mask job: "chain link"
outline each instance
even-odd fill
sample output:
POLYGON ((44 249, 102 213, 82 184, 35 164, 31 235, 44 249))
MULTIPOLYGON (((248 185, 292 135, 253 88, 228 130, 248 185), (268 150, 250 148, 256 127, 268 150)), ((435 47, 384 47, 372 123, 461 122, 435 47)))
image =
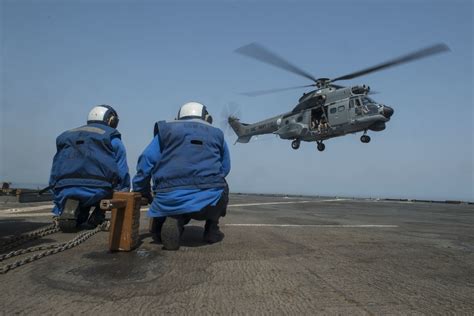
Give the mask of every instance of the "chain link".
POLYGON ((108 229, 109 223, 110 222, 106 221, 104 223, 96 227, 95 229, 81 233, 71 240, 67 242, 50 245, 32 247, 11 252, 0 257, 0 262, 7 259, 23 254, 36 251, 47 250, 3 266, 0 269, 0 274, 4 274, 11 270, 26 264, 37 260, 47 256, 61 252, 74 247, 82 243, 94 235, 101 231, 108 229))
POLYGON ((54 248, 55 248, 65 243, 61 243, 59 244, 54 244, 42 246, 35 246, 23 249, 15 250, 17 251, 12 251, 6 254, 0 255, 0 262, 11 258, 17 256, 32 252, 54 248))
POLYGON ((41 229, 30 232, 14 237, 4 242, 0 246, 0 252, 4 252, 10 249, 15 248, 25 243, 57 232, 60 230, 56 223, 47 226, 41 229))

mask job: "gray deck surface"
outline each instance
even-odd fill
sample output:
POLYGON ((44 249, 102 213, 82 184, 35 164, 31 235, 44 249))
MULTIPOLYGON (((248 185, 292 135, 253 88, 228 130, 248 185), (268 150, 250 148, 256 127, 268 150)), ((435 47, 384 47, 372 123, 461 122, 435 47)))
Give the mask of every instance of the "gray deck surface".
MULTIPOLYGON (((232 195, 228 214, 220 225, 226 236, 222 243, 210 245, 201 243, 202 223, 193 221, 186 228, 179 252, 162 251, 161 245, 153 243, 147 231, 147 216, 142 212, 142 242, 138 250, 128 253, 108 253, 107 248, 107 233, 102 232, 77 247, 23 266, 0 276, 0 314, 69 314, 73 313, 118 314, 230 314, 386 314, 474 314, 474 206, 465 204, 455 205, 445 204, 279 197, 246 195, 232 195)), ((50 221, 47 204, 0 204, 0 242, 13 235, 42 227, 50 221), (15 207, 36 207, 32 209, 11 210, 15 207), (39 209, 37 205, 45 205, 46 210, 39 209)), ((70 239, 71 235, 56 233, 29 244, 41 244, 70 239)))

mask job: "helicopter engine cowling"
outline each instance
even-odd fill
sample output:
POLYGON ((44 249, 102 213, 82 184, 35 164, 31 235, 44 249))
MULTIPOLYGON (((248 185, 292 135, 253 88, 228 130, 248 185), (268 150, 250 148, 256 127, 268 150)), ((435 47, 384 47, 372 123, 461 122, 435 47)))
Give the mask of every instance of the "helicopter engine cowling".
POLYGON ((351 88, 352 94, 357 95, 364 94, 368 94, 370 91, 370 86, 364 85, 356 85, 351 88))

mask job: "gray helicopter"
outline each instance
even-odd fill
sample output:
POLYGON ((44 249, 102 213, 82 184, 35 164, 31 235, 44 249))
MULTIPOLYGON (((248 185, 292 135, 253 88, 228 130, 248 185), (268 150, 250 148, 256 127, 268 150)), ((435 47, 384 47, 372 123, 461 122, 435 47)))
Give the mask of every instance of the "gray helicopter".
POLYGON ((360 139, 364 143, 369 143, 371 140, 366 131, 383 131, 394 112, 393 108, 377 102, 368 96, 372 94, 368 85, 358 85, 346 87, 332 83, 336 81, 353 79, 377 71, 450 50, 446 44, 437 44, 362 70, 332 79, 326 78, 317 79, 259 44, 253 43, 236 49, 236 52, 312 80, 313 84, 289 88, 265 90, 243 93, 249 96, 254 96, 300 88, 316 87, 316 89, 304 94, 292 111, 269 118, 253 124, 241 123, 238 117, 228 116, 228 122, 239 138, 235 142, 248 143, 253 136, 265 134, 277 134, 281 139, 292 140, 291 147, 296 150, 300 147, 301 141, 316 142, 319 151, 323 151, 326 147, 323 141, 351 133, 364 132, 360 139))

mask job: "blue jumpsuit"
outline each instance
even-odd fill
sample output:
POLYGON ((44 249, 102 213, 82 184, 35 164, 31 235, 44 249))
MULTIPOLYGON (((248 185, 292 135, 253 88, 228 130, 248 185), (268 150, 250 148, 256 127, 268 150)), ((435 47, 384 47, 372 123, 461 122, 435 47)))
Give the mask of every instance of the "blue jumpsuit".
MULTIPOLYGON (((209 205, 215 206, 221 197, 225 189, 219 188, 210 188, 206 189, 178 189, 167 192, 157 192, 148 212, 148 217, 162 217, 197 212, 209 205)), ((140 192, 146 196, 151 196, 151 190, 150 181, 155 168, 159 163, 162 156, 159 139, 159 135, 157 135, 146 148, 139 158, 137 166, 137 173, 133 179, 133 191, 140 192)), ((224 141, 224 150, 221 158, 222 168, 222 172, 226 177, 229 173, 231 168, 229 150, 224 141)))
MULTIPOLYGON (((52 211, 54 215, 59 216, 62 212, 67 198, 74 198, 80 200, 81 204, 81 208, 88 211, 90 207, 95 206, 103 199, 112 197, 113 192, 110 188, 93 186, 69 186, 56 189, 53 189, 54 199, 54 203, 55 205, 52 211)), ((130 191, 130 179, 126 156, 126 150, 120 138, 113 138, 111 141, 115 162, 117 163, 119 174, 119 180, 113 190, 118 191, 130 191)), ((51 173, 50 184, 55 182, 55 178, 51 173)))

